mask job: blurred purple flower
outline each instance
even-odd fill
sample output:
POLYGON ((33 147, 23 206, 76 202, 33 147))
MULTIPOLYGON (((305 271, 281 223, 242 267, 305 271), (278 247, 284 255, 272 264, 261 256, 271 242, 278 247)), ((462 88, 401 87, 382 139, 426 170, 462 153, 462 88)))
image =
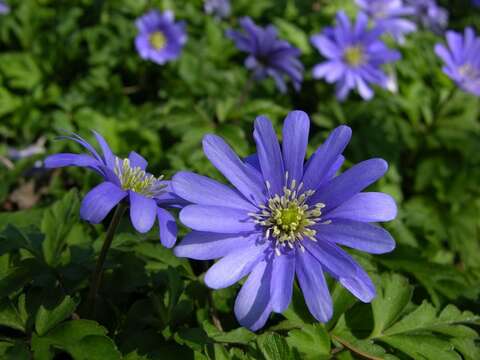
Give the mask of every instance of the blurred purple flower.
POLYGON ((260 80, 270 76, 275 80, 278 89, 284 93, 287 89, 284 76, 291 78, 294 87, 297 91, 300 89, 303 78, 303 66, 299 59, 300 51, 291 45, 286 41, 278 39, 276 28, 271 25, 264 28, 257 26, 249 17, 245 17, 240 20, 241 27, 243 27, 244 33, 232 30, 227 30, 227 36, 233 40, 239 50, 249 53, 249 55, 245 61, 245 66, 252 71, 256 80, 260 80))
POLYGON ((267 118, 260 116, 255 121, 254 137, 258 152, 242 161, 219 136, 205 135, 203 142, 204 152, 215 167, 230 181, 234 188, 219 183, 209 178, 188 172, 178 172, 171 181, 175 193, 193 204, 185 207, 180 214, 181 221, 192 230, 173 251, 177 256, 201 260, 220 259, 206 273, 205 282, 210 288, 218 289, 230 286, 248 276, 235 301, 234 313, 241 325, 253 330, 263 327, 272 311, 279 313, 285 311, 291 300, 295 273, 310 312, 319 321, 326 322, 332 317, 332 302, 324 275, 324 270, 363 302, 370 302, 375 296, 375 287, 368 275, 339 245, 350 247, 370 253, 380 254, 392 251, 395 246, 394 240, 385 229, 368 223, 393 220, 397 211, 394 200, 386 193, 360 192, 383 176, 389 166, 383 159, 372 159, 359 163, 340 175, 336 175, 344 160, 342 153, 351 138, 351 129, 345 125, 336 128, 308 161, 304 162, 306 153, 310 123, 308 115, 301 111, 293 111, 286 118, 283 129, 283 143, 281 148, 271 123, 267 118))
POLYGON ((363 13, 359 13, 355 24, 352 24, 344 12, 338 12, 337 17, 337 26, 333 28, 326 28, 323 33, 312 36, 311 41, 321 54, 326 57, 327 61, 316 65, 313 70, 313 77, 317 79, 325 78, 328 83, 337 83, 336 94, 340 100, 344 100, 352 89, 356 88, 363 99, 367 100, 372 98, 374 94, 368 84, 376 84, 386 88, 388 84, 388 77, 381 68, 383 64, 395 61, 401 58, 399 52, 390 49, 381 41, 380 36, 383 30, 377 27, 368 30, 368 17, 363 13))
POLYGON ((373 21, 376 27, 380 28, 394 37, 397 42, 402 43, 405 41, 404 35, 416 31, 416 25, 411 21, 403 17, 415 14, 415 10, 413 7, 405 6, 402 0, 355 0, 360 9, 368 15, 373 21))
POLYGON ((435 0, 406 0, 407 4, 412 7, 415 11, 415 17, 420 24, 424 27, 433 31, 437 33, 441 33, 448 25, 448 14, 447 10, 439 6, 438 5, 435 0))
POLYGON ((480 0, 472 0, 473 5, 479 7, 480 7, 480 0))
POLYGON ((135 40, 135 45, 138 52, 143 59, 150 60, 161 65, 178 58, 187 39, 185 28, 185 24, 181 22, 174 23, 174 14, 170 11, 160 12, 156 10, 152 10, 135 21, 139 32, 135 40))
POLYGON ((463 35, 460 33, 452 31, 447 31, 446 36, 448 47, 440 44, 435 45, 435 52, 444 62, 443 72, 447 75, 462 89, 477 96, 480 96, 480 37, 477 37, 472 28, 466 28, 463 35))
POLYGON ((80 214, 81 218, 94 224, 100 223, 117 204, 124 200, 128 199, 130 207, 130 218, 135 229, 141 233, 149 232, 158 218, 160 230, 160 241, 166 247, 171 247, 175 244, 177 232, 175 219, 164 207, 179 205, 183 203, 179 198, 170 191, 171 182, 162 180, 163 176, 157 178, 146 172, 147 161, 133 150, 126 159, 121 159, 114 154, 105 140, 100 134, 94 132, 95 137, 102 151, 102 156, 97 152, 95 148, 78 135, 74 135, 62 137, 75 141, 86 149, 89 154, 62 153, 49 156, 45 159, 45 168, 54 168, 70 166, 84 167, 92 170, 103 177, 103 182, 89 191, 81 203, 80 214))
POLYGON ((10 12, 10 8, 8 4, 7 5, 4 1, 0 1, 0 14, 8 14, 10 12))
POLYGON ((225 18, 229 16, 231 12, 231 8, 230 1, 228 0, 205 0, 204 5, 204 10, 207 14, 212 15, 212 14, 219 18, 225 18))
POLYGON ((45 153, 45 137, 40 137, 35 143, 28 146, 22 149, 8 148, 8 157, 13 160, 19 160, 41 154, 45 153))

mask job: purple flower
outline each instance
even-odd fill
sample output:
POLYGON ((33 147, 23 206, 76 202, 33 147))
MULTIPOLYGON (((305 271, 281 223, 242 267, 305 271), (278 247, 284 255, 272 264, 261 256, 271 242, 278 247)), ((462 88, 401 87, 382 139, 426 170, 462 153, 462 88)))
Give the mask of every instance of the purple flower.
POLYGON ((480 96, 480 37, 476 37, 474 30, 471 28, 466 28, 463 34, 452 31, 447 31, 446 37, 448 48, 440 43, 435 46, 435 52, 444 62, 443 72, 448 76, 462 89, 477 96, 480 96))
POLYGON ((135 21, 139 32, 135 40, 135 45, 138 52, 143 59, 150 60, 161 65, 178 58, 187 39, 184 22, 174 23, 174 14, 170 11, 161 12, 152 10, 135 21))
POLYGON ((8 14, 10 12, 10 8, 9 5, 2 1, 0 1, 0 14, 8 14))
POLYGON ((479 7, 480 7, 480 0, 472 0, 473 5, 479 7))
POLYGON ((443 8, 437 5, 436 0, 406 0, 407 4, 414 9, 414 14, 418 22, 424 27, 430 29, 435 32, 439 33, 445 29, 448 23, 448 12, 443 8))
POLYGON ((216 17, 221 18, 225 18, 229 16, 231 11, 231 8, 229 0, 205 0, 204 5, 204 11, 208 14, 214 14, 216 17))
POLYGON ((254 72, 254 79, 261 80, 268 76, 272 77, 275 81, 278 89, 282 92, 286 92, 287 88, 284 80, 284 76, 292 78, 294 88, 299 91, 303 77, 303 66, 299 59, 300 51, 286 42, 277 38, 277 32, 275 27, 271 25, 264 28, 257 26, 249 17, 245 17, 239 21, 245 33, 238 32, 233 30, 227 30, 227 36, 233 40, 239 50, 249 53, 249 55, 245 61, 245 66, 254 72))
POLYGON ((402 43, 405 41, 404 35, 416 31, 416 25, 411 21, 404 18, 406 16, 414 14, 415 9, 412 7, 405 6, 401 0, 356 0, 356 2, 362 11, 364 11, 374 22, 377 27, 392 35, 397 42, 402 43))
POLYGON ((204 152, 211 162, 232 184, 232 188, 206 177, 187 172, 178 172, 171 181, 175 194, 194 204, 185 207, 180 214, 181 222, 193 229, 174 250, 177 256, 202 260, 219 259, 206 273, 205 282, 210 288, 218 289, 230 286, 248 276, 236 299, 234 310, 240 324, 254 331, 264 326, 271 312, 283 312, 290 304, 295 273, 310 311, 317 320, 327 322, 332 316, 332 302, 324 275, 328 273, 363 302, 370 302, 375 296, 374 285, 365 271, 339 245, 345 246, 376 254, 391 252, 395 246, 393 238, 382 228, 368 223, 392 220, 396 215, 396 204, 389 195, 373 192, 360 192, 385 174, 388 166, 383 159, 372 159, 359 163, 340 175, 335 176, 345 159, 341 154, 352 136, 348 126, 337 127, 308 161, 304 162, 307 146, 310 121, 304 112, 294 111, 287 116, 283 129, 283 144, 280 146, 271 122, 263 116, 256 118, 254 136, 258 152, 242 161, 220 137, 208 134, 203 141, 204 152))
POLYGON ((122 159, 113 154, 109 146, 100 134, 94 132, 95 137, 102 151, 102 156, 97 152, 94 147, 79 136, 75 134, 63 138, 72 140, 80 144, 87 150, 88 154, 59 153, 45 158, 45 168, 55 168, 69 166, 85 167, 101 175, 104 181, 89 192, 82 201, 80 212, 81 218, 94 224, 100 223, 117 204, 128 199, 130 207, 130 218, 135 229, 141 233, 148 232, 153 226, 157 217, 159 222, 161 243, 166 247, 171 247, 175 244, 177 231, 176 223, 173 217, 164 207, 173 206, 182 202, 178 197, 171 192, 171 185, 169 181, 162 180, 163 176, 157 178, 146 172, 147 161, 137 153, 132 151, 128 158, 122 159))
POLYGON ((311 41, 321 54, 326 57, 327 61, 316 65, 313 70, 313 77, 317 79, 325 78, 328 83, 337 83, 336 92, 337 98, 344 100, 352 89, 356 88, 362 97, 367 100, 373 98, 374 92, 367 84, 378 84, 386 89, 388 82, 388 76, 383 72, 381 65, 398 60, 400 56, 399 52, 389 49, 380 38, 382 31, 379 27, 368 30, 368 17, 363 13, 359 13, 355 24, 351 24, 344 12, 338 12, 337 17, 337 26, 333 28, 326 28, 323 33, 312 36, 311 41))

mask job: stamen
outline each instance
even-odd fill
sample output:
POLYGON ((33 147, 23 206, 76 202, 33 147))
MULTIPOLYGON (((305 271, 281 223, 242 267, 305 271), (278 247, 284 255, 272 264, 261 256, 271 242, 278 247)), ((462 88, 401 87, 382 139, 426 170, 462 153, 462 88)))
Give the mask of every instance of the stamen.
POLYGON ((157 196, 164 192, 166 185, 162 183, 163 175, 157 178, 152 175, 147 173, 139 167, 131 167, 129 159, 123 159, 115 158, 115 163, 114 172, 118 178, 123 190, 130 190, 150 198, 157 196))

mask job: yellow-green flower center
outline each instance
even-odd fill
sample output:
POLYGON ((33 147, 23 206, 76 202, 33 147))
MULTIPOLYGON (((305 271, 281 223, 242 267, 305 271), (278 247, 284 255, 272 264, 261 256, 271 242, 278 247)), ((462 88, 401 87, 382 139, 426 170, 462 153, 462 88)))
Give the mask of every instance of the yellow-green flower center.
POLYGON ((347 63, 348 64, 354 67, 356 67, 364 63, 365 59, 363 48, 360 46, 350 46, 352 47, 347 47, 344 52, 344 58, 347 63))
MULTIPOLYGON (((253 218, 254 222, 262 226, 265 231, 265 238, 275 241, 275 250, 278 256, 280 253, 280 248, 287 246, 292 249, 297 244, 302 250, 301 240, 307 238, 313 241, 316 241, 315 237, 316 233, 312 226, 320 223, 325 224, 329 222, 322 222, 321 215, 321 209, 325 207, 324 203, 319 203, 311 205, 306 201, 316 192, 312 190, 302 191, 303 186, 302 182, 297 188, 295 180, 292 180, 289 187, 285 186, 282 195, 275 195, 271 197, 265 205, 260 205, 260 212, 248 214, 253 218)), ((286 183, 288 183, 288 174, 286 177, 286 183)))
POLYGON ((131 167, 129 159, 120 160, 119 158, 116 158, 114 172, 117 176, 123 190, 130 190, 150 198, 161 194, 166 186, 160 181, 163 179, 163 175, 158 178, 152 175, 147 173, 139 167, 131 167))
POLYGON ((165 36, 162 32, 158 31, 154 32, 150 35, 149 40, 152 47, 157 50, 163 49, 165 46, 167 41, 165 36))

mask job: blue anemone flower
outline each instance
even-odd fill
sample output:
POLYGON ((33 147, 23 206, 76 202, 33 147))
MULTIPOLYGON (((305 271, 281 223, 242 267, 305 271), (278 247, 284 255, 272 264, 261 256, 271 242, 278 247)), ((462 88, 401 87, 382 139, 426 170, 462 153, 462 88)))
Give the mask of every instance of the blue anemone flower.
POLYGON ((0 1, 0 14, 8 14, 10 12, 10 8, 8 4, 3 1, 0 1))
POLYGON ((176 243, 177 229, 175 219, 164 207, 171 206, 179 206, 184 202, 171 191, 171 182, 163 180, 163 176, 156 177, 146 171, 148 163, 143 157, 133 151, 129 154, 128 158, 122 159, 114 154, 105 140, 101 135, 94 131, 94 135, 103 153, 99 154, 95 148, 81 137, 75 134, 63 137, 75 141, 87 150, 87 154, 62 153, 49 156, 45 159, 45 167, 52 168, 71 166, 83 167, 92 170, 101 176, 104 181, 88 192, 81 203, 80 214, 81 218, 91 223, 100 223, 116 205, 123 201, 128 201, 130 208, 130 218, 135 229, 141 233, 149 232, 158 218, 160 230, 160 240, 165 247, 171 247, 176 243))
POLYGON ((446 37, 448 48, 440 43, 435 46, 435 53, 441 58, 445 64, 442 71, 453 80, 459 87, 465 91, 480 97, 480 37, 476 36, 475 31, 471 28, 466 28, 463 35, 454 31, 447 31, 446 37))
POLYGON ((311 41, 321 54, 326 57, 327 61, 316 65, 313 70, 313 78, 325 78, 328 83, 337 83, 336 94, 340 100, 344 100, 352 89, 356 88, 361 96, 367 100, 372 98, 374 94, 368 84, 376 84, 385 88, 387 87, 389 79, 382 69, 383 64, 395 61, 400 58, 399 52, 389 49, 380 38, 383 30, 377 27, 368 30, 368 17, 363 13, 359 13, 355 24, 352 24, 344 12, 338 12, 337 17, 337 26, 333 28, 326 28, 322 33, 312 36, 311 41))
POLYGON ((414 15, 418 23, 420 23, 423 27, 431 30, 437 33, 441 33, 445 29, 448 24, 448 14, 447 10, 439 6, 435 0, 406 0, 408 5, 414 9, 414 15))
POLYGON ((269 76, 275 80, 278 89, 284 93, 288 89, 285 83, 284 76, 288 77, 292 80, 294 88, 298 91, 300 89, 303 78, 303 66, 299 59, 300 51, 291 45, 286 41, 278 39, 276 29, 272 24, 264 28, 256 25, 249 17, 245 17, 240 20, 241 27, 243 27, 244 33, 232 30, 227 30, 227 36, 233 40, 239 50, 249 53, 249 55, 245 61, 245 66, 252 71, 256 80, 261 80, 269 76))
POLYGON ((404 17, 415 14, 415 9, 410 6, 405 6, 402 0, 356 0, 357 5, 372 19, 377 27, 390 34, 397 42, 402 43, 405 41, 405 35, 412 32, 416 31, 416 24, 404 17))
POLYGON ((135 45, 138 53, 143 59, 150 60, 158 64, 162 65, 179 57, 183 47, 187 40, 184 22, 174 22, 174 14, 170 11, 160 12, 156 10, 152 10, 135 21, 139 32, 135 40, 135 45))
POLYGON ((209 178, 189 172, 179 172, 172 178, 172 185, 176 194, 192 203, 181 211, 180 220, 192 230, 173 251, 178 256, 201 260, 220 259, 206 272, 205 281, 210 288, 218 289, 230 286, 249 275, 236 298, 234 310, 240 324, 253 330, 263 327, 272 311, 282 313, 291 302, 293 282, 296 276, 310 312, 318 321, 325 322, 331 318, 333 310, 324 272, 329 274, 362 301, 369 302, 375 297, 375 287, 368 275, 340 245, 375 254, 390 252, 395 248, 395 241, 385 229, 369 223, 393 220, 397 212, 394 200, 386 193, 360 192, 383 176, 388 166, 384 160, 376 158, 359 163, 340 175, 336 176, 344 160, 342 153, 351 138, 351 129, 345 125, 336 128, 308 161, 304 162, 308 139, 310 120, 304 112, 294 111, 287 116, 283 129, 283 143, 281 147, 270 121, 262 115, 255 120, 254 138, 257 146, 257 153, 243 160, 217 135, 204 136, 203 145, 205 155, 233 186, 229 187, 209 178))
POLYGON ((221 19, 229 16, 231 11, 231 5, 229 0, 205 0, 204 5, 204 9, 205 13, 215 15, 216 17, 221 19))

